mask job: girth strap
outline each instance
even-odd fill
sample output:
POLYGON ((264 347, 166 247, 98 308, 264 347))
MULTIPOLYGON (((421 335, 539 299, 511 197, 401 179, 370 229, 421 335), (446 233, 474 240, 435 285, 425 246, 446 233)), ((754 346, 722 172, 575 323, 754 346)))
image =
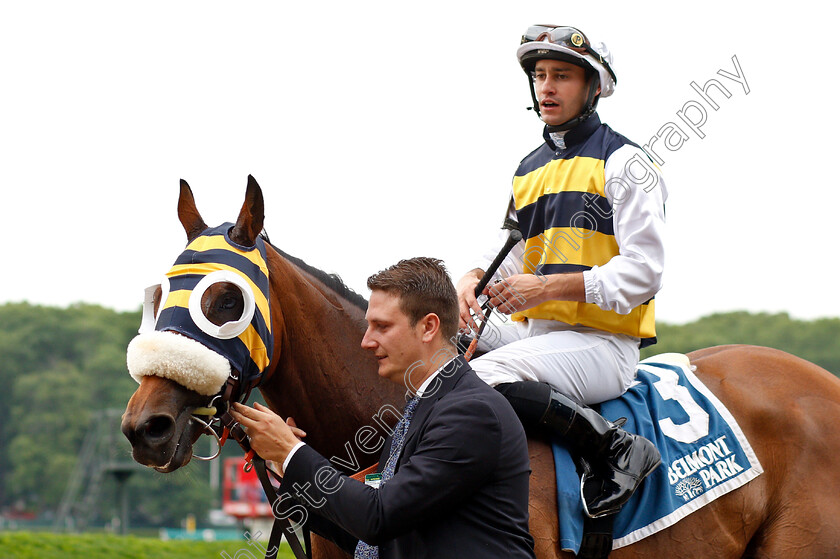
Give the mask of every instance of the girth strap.
POLYGON ((609 555, 612 549, 613 541, 613 526, 615 514, 592 519, 587 517, 584 518, 584 528, 579 551, 576 557, 579 559, 606 559, 609 555))

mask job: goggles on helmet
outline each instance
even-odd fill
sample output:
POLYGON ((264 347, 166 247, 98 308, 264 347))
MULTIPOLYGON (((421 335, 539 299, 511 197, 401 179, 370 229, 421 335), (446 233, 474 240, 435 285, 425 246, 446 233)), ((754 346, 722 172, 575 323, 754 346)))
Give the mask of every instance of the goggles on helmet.
POLYGON ((528 28, 522 38, 520 44, 537 41, 545 41, 546 39, 551 43, 563 47, 580 54, 588 54, 597 60, 606 69, 613 81, 617 83, 617 79, 615 74, 606 60, 597 51, 593 49, 589 40, 581 31, 573 27, 566 26, 534 25, 528 28))

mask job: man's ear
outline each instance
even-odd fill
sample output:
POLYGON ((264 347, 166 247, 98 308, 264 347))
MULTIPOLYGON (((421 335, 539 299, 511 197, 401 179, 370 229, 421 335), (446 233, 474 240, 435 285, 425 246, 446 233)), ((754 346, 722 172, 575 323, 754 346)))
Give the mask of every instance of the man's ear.
POLYGON ((424 343, 428 343, 434 340, 440 331, 440 318, 434 313, 430 313, 419 320, 418 324, 421 328, 421 338, 424 343))

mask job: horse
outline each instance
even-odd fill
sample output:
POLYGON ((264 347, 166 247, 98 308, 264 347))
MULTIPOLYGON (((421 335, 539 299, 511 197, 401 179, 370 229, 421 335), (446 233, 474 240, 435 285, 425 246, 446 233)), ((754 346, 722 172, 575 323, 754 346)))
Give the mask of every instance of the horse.
MULTIPOLYGON (((775 349, 741 345, 706 348, 688 354, 696 375, 735 417, 763 466, 764 473, 659 532, 610 553, 614 559, 650 557, 734 559, 738 558, 787 559, 840 557, 840 469, 834 466, 840 443, 840 380, 815 364, 775 349)), ((291 416, 307 433, 306 442, 348 473, 376 463, 378 452, 365 452, 359 440, 386 429, 372 420, 385 405, 401 406, 405 396, 397 385, 378 378, 375 358, 359 344, 365 331, 366 301, 333 277, 267 244, 267 264, 270 275, 271 325, 275 343, 259 389, 270 408, 283 417, 291 416)), ((193 415, 195 409, 207 405, 208 397, 159 376, 143 376, 124 413, 121 428, 131 443, 135 461, 166 473, 185 466, 192 458, 192 446, 206 428, 193 415)), ((537 559, 573 558, 573 554, 560 550, 553 453, 548 443, 538 438, 528 438, 532 471, 529 512, 537 559)), ((252 247, 263 229, 264 205, 260 186, 250 176, 244 203, 229 236, 240 246, 252 247)), ((189 242, 207 228, 198 211, 190 186, 182 180, 177 212, 189 242)), ((312 535, 312 556, 317 559, 345 558, 349 556, 330 542, 312 535)), ((225 294, 223 288, 203 295, 212 309, 225 294)))

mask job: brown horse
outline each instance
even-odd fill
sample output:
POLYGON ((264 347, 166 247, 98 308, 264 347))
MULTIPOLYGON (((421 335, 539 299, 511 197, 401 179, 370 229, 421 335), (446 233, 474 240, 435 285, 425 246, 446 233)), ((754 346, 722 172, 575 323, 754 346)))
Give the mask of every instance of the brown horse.
MULTIPOLYGON (((840 469, 833 463, 840 449, 840 380, 814 364, 774 349, 746 346, 726 346, 700 350, 689 355, 698 376, 731 411, 755 450, 765 473, 664 530, 610 554, 615 559, 650 557, 685 558, 837 558, 840 554, 840 469)), ((325 456, 356 470, 374 463, 378 453, 363 453, 359 437, 370 437, 373 428, 384 434, 384 427, 375 420, 383 404, 400 402, 404 396, 394 385, 378 378, 376 362, 360 345, 365 328, 365 301, 345 288, 339 280, 269 247, 271 319, 275 342, 270 364, 260 389, 271 408, 283 416, 292 416, 308 434, 307 442, 325 456)), ((138 462, 168 472, 187 464, 202 427, 191 416, 194 408, 207 405, 207 398, 166 379, 146 375, 128 404, 122 426, 138 462)), ((554 463, 550 447, 538 440, 530 440, 532 470, 530 524, 539 559, 573 556, 559 549, 554 463)), ((252 246, 263 225, 262 192, 251 178, 242 210, 231 234, 243 246, 252 246)), ((182 182, 178 214, 190 240, 206 228, 188 186, 182 182)), ((313 537, 313 556, 320 559, 348 556, 330 543, 313 537)))

